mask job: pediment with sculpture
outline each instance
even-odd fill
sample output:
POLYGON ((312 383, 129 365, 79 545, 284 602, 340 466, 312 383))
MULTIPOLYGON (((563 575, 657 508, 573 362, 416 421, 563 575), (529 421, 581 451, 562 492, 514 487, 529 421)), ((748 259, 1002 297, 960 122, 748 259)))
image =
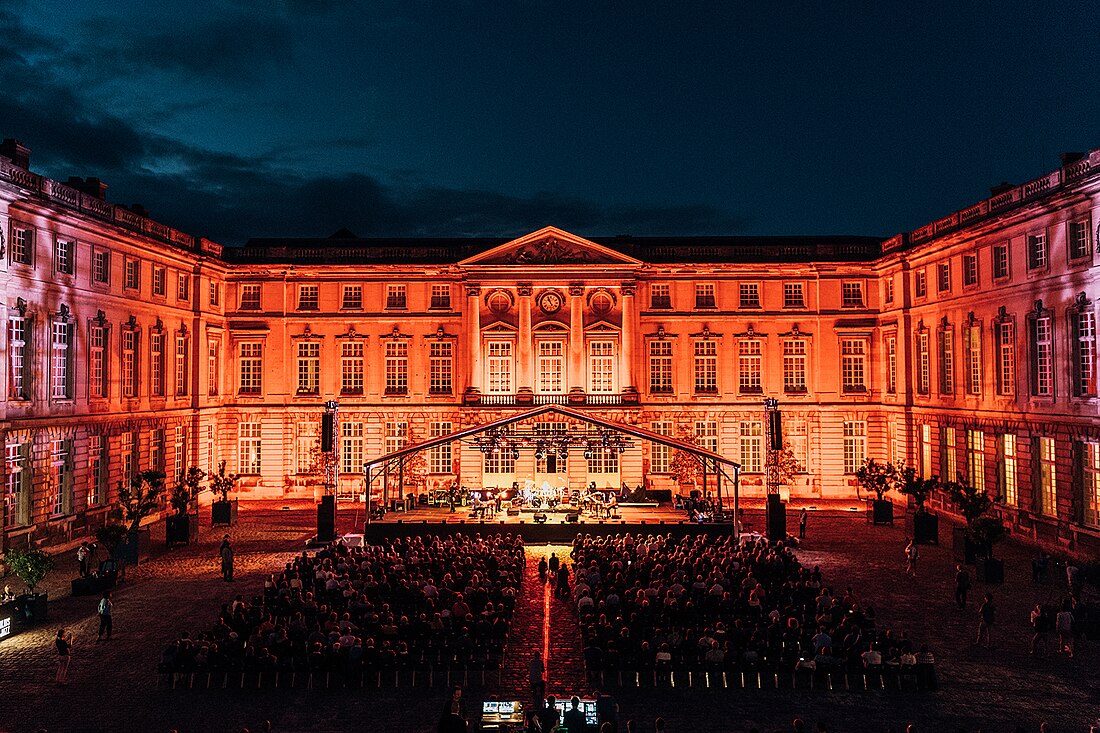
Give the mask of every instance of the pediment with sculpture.
POLYGON ((486 265, 547 266, 574 265, 611 265, 638 266, 641 262, 612 249, 553 227, 547 227, 538 231, 496 247, 469 258, 458 264, 465 266, 486 265))

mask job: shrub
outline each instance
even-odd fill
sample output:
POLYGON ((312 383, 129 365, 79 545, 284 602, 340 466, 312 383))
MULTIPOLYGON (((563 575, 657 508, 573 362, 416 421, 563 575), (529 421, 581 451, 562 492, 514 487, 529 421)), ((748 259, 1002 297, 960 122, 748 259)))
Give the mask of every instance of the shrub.
POLYGON ((46 553, 39 550, 25 550, 12 548, 6 552, 5 561, 11 570, 27 587, 30 593, 34 593, 36 587, 52 569, 54 565, 53 557, 46 553))

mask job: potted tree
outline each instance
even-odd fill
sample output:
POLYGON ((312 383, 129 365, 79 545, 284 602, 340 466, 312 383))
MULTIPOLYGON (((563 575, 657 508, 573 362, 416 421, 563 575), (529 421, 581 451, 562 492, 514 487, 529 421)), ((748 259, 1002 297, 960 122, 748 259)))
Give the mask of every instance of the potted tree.
POLYGON ((876 498, 872 500, 869 515, 875 525, 893 524, 893 502, 885 498, 887 493, 896 487, 899 480, 897 467, 889 461, 880 462, 870 458, 865 460, 856 473, 858 485, 869 494, 873 492, 876 498))
MULTIPOLYGON (((681 449, 677 448, 673 452, 668 468, 668 472, 680 488, 681 496, 697 491, 698 483, 701 473, 701 465, 695 455, 681 449)), ((682 442, 693 445, 697 444, 696 436, 689 428, 682 426, 677 429, 677 439, 682 442)))
POLYGON ((118 552, 118 548, 126 541, 128 532, 126 525, 115 522, 109 522, 98 528, 95 533, 98 543, 103 546, 107 554, 107 560, 101 562, 98 570, 99 586, 90 592, 98 592, 113 587, 124 570, 124 567, 120 568, 118 552))
POLYGON ((966 525, 953 528, 952 534, 954 555, 957 560, 970 564, 976 563, 978 558, 986 556, 988 552, 978 541, 978 537, 972 530, 975 521, 990 509, 992 502, 987 493, 964 482, 947 482, 943 487, 949 498, 964 519, 966 525))
POLYGON ((938 516, 927 509, 927 501, 940 483, 938 477, 922 478, 914 467, 906 466, 901 469, 898 491, 908 496, 913 500, 915 511, 912 517, 912 525, 911 530, 914 541, 919 544, 938 544, 938 516))
POLYGON ((143 550, 147 551, 148 545, 149 529, 141 529, 141 522, 160 507, 165 488, 165 475, 162 471, 148 470, 135 473, 128 483, 120 483, 118 495, 123 519, 128 523, 126 540, 115 549, 117 558, 134 564, 138 563, 143 550))
POLYGON ((217 472, 210 474, 210 489, 221 498, 212 503, 212 526, 237 524, 238 518, 238 501, 235 497, 230 499, 229 494, 234 488, 240 475, 226 473, 226 460, 219 463, 217 472))
POLYGON ((47 611, 48 593, 36 593, 37 586, 48 574, 54 566, 53 557, 46 553, 35 549, 26 550, 14 548, 8 550, 5 556, 5 561, 11 572, 17 576, 27 588, 27 592, 16 597, 17 609, 22 612, 25 623, 31 624, 47 620, 47 611))
POLYGON ((999 584, 1004 583, 1004 565, 1003 561, 993 556, 993 547, 1007 536, 1007 530, 1002 521, 999 517, 986 515, 978 517, 973 521, 969 528, 971 536, 976 545, 984 551, 984 555, 978 559, 976 566, 976 575, 978 580, 988 583, 999 584))
POLYGON ((192 465, 179 476, 179 480, 172 492, 170 502, 175 513, 166 519, 166 544, 170 547, 176 544, 187 544, 197 538, 198 526, 197 498, 201 490, 201 484, 206 472, 192 465))

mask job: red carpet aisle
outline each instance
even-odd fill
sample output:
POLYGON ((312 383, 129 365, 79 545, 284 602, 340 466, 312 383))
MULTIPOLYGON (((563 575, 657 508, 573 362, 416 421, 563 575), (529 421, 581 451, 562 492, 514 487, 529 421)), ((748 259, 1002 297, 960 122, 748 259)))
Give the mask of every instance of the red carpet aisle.
POLYGON ((526 702, 530 699, 529 665, 536 652, 541 652, 546 664, 549 694, 561 695, 590 692, 584 689, 583 654, 575 614, 569 602, 555 599, 552 586, 540 582, 538 572, 539 560, 555 552, 560 558, 568 559, 568 546, 528 546, 525 576, 509 634, 508 651, 502 678, 501 699, 518 699, 526 702))

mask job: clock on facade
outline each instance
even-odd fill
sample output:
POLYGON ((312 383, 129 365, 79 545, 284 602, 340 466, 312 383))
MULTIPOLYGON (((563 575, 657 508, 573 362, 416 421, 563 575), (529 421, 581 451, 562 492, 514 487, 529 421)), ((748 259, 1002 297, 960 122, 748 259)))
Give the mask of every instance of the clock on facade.
POLYGON ((541 310, 547 314, 553 314, 560 310, 563 304, 562 296, 557 291, 548 291, 543 293, 539 296, 538 303, 541 310))

